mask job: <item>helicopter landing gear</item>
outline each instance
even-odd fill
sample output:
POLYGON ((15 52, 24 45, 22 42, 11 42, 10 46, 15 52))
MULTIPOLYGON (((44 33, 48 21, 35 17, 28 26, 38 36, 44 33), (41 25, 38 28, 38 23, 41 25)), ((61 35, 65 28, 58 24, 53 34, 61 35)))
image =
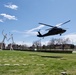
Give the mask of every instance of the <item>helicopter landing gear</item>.
POLYGON ((62 35, 61 33, 60 36, 62 35))

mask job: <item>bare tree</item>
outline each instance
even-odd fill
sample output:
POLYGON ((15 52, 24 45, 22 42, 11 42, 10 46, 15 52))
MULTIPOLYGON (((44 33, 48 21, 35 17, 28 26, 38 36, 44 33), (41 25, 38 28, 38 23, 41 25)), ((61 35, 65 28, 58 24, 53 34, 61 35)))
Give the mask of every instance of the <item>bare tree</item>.
POLYGON ((67 38, 63 40, 63 44, 69 44, 70 43, 70 39, 68 38, 67 38))
POLYGON ((33 46, 38 49, 42 48, 41 47, 41 39, 38 40, 33 42, 33 46))
POLYGON ((65 39, 61 38, 57 39, 53 38, 49 41, 48 46, 53 49, 54 48, 55 49, 57 45, 61 45, 60 48, 62 45, 62 49, 64 49, 65 44, 69 44, 70 43, 70 39, 68 38, 65 39))
POLYGON ((48 42, 48 46, 50 49, 53 48, 51 49, 55 48, 56 40, 57 39, 53 38, 48 42))
POLYGON ((56 39, 52 38, 49 42, 48 45, 54 45, 56 43, 56 39))

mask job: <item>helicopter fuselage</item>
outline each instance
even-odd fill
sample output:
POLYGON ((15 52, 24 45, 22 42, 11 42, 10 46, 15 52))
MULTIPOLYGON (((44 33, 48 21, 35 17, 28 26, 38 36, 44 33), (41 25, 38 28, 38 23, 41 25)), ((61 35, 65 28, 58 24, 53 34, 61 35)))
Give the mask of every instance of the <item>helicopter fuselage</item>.
POLYGON ((38 31, 38 35, 36 36, 41 37, 42 37, 54 35, 60 34, 60 35, 64 33, 65 31, 66 33, 66 30, 62 28, 60 28, 60 26, 65 24, 71 21, 69 20, 63 23, 58 24, 54 26, 48 24, 42 23, 38 23, 46 26, 52 27, 53 28, 49 28, 47 33, 46 33, 42 35, 40 32, 41 31, 38 31))
POLYGON ((65 32, 66 32, 66 30, 61 28, 59 28, 55 27, 51 29, 46 33, 42 35, 39 31, 38 33, 40 34, 36 36, 40 37, 44 37, 47 36, 60 34, 60 35, 65 32))

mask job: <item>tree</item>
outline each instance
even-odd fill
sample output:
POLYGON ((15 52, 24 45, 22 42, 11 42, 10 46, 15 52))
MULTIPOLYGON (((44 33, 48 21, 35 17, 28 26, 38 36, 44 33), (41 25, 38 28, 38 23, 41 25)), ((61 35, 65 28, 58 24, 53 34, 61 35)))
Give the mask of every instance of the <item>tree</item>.
POLYGON ((70 39, 69 38, 63 39, 64 38, 59 38, 57 39, 53 38, 49 41, 48 46, 50 49, 52 49, 50 48, 54 49, 58 46, 59 46, 58 49, 59 47, 63 49, 64 49, 65 45, 70 43, 70 39), (62 46, 63 47, 61 47, 61 46, 62 46))
POLYGON ((56 40, 57 39, 52 38, 48 43, 48 46, 50 49, 53 48, 51 49, 55 48, 56 40))
POLYGON ((41 49, 41 39, 33 42, 33 46, 38 49, 41 49))

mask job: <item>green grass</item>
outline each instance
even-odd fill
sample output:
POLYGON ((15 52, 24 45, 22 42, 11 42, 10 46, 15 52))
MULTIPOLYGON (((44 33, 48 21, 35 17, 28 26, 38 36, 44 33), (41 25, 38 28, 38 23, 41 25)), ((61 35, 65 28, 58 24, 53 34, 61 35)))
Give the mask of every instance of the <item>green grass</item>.
POLYGON ((65 53, 67 54, 61 53, 62 54, 58 53, 48 53, 38 52, 34 52, 18 51, 0 51, 0 75, 61 75, 61 72, 65 71, 66 73, 67 71, 67 75, 76 75, 76 54, 69 54, 65 53))

